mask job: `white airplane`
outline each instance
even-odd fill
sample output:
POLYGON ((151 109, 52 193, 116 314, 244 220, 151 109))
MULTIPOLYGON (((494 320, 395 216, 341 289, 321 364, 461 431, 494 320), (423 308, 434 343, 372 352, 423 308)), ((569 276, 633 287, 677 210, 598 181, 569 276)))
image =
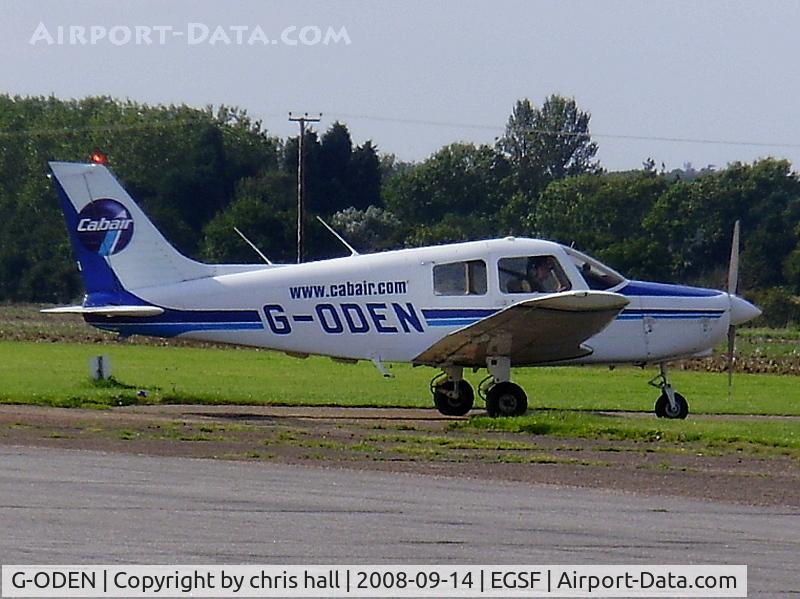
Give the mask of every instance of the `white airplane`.
POLYGON ((210 265, 191 260, 173 249, 104 164, 51 162, 51 169, 86 292, 82 305, 44 310, 53 313, 79 313, 92 326, 121 334, 187 338, 267 348, 300 357, 316 354, 347 362, 370 359, 385 376, 384 362, 405 362, 442 369, 431 383, 434 404, 443 415, 464 415, 473 407, 474 390, 463 377, 463 368, 487 368, 489 375, 478 388, 490 416, 520 415, 527 410, 527 394, 511 380, 511 366, 594 364, 660 364, 660 373, 650 383, 662 390, 654 409, 659 417, 686 418, 689 404, 669 383, 665 363, 679 358, 709 354, 736 326, 760 315, 760 310, 735 294, 738 239, 733 246, 729 291, 629 280, 602 263, 574 249, 549 241, 514 237, 359 255, 300 264, 210 265))

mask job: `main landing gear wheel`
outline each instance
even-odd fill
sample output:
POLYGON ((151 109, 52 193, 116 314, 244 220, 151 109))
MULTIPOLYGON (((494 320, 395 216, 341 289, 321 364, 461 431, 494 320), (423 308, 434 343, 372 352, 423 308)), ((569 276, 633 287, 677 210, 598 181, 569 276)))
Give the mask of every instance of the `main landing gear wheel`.
POLYGON ((458 382, 456 388, 456 382, 452 380, 447 380, 434 386, 433 391, 434 404, 440 413, 447 416, 462 416, 468 413, 472 409, 474 401, 474 393, 470 384, 463 379, 458 382))
POLYGON ((503 417, 523 415, 527 410, 527 397, 522 388, 515 384, 510 382, 502 382, 494 385, 489 388, 486 393, 486 406, 487 412, 490 417, 505 416, 503 417))
POLYGON ((655 413, 659 418, 678 419, 685 419, 689 413, 688 402, 680 393, 674 392, 674 397, 675 407, 671 406, 668 395, 665 390, 655 403, 655 413))

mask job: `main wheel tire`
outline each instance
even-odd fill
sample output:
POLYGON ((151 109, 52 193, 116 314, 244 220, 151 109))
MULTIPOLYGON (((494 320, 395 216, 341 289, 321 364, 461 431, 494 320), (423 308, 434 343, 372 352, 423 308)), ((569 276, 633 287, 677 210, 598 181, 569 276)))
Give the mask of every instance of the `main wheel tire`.
POLYGON ((666 392, 662 392, 655 405, 655 413, 658 418, 679 419, 685 419, 689 412, 688 403, 682 395, 676 392, 674 393, 675 405, 674 410, 671 406, 666 392))
POLYGON ((503 382, 492 386, 486 393, 486 406, 487 412, 490 417, 503 417, 518 416, 524 414, 527 410, 527 397, 522 388, 515 384, 510 382, 503 382))
POLYGON ((458 397, 455 398, 450 395, 455 389, 455 382, 451 380, 446 381, 436 386, 434 392, 434 404, 440 413, 447 416, 462 416, 468 413, 473 406, 474 402, 474 393, 470 384, 466 381, 462 379, 458 384, 458 397))

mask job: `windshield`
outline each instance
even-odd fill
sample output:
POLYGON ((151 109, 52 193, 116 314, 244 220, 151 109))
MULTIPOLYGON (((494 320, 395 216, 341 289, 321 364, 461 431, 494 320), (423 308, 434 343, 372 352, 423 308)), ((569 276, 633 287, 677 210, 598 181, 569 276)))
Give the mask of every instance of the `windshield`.
POLYGON ((607 266, 592 258, 570 247, 563 246, 565 251, 573 262, 590 289, 595 290, 606 290, 614 287, 624 282, 625 278, 620 274, 607 266))

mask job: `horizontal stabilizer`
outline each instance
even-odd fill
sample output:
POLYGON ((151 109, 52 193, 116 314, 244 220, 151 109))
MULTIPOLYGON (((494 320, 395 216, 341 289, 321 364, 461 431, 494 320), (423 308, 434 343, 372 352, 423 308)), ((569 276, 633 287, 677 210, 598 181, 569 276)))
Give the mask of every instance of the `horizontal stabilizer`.
POLYGON ((67 306, 41 310, 42 313, 59 314, 71 314, 90 315, 112 317, 122 316, 133 317, 142 317, 157 316, 164 313, 164 309, 156 306, 138 305, 121 306, 115 305, 85 307, 78 305, 76 306, 67 306))

